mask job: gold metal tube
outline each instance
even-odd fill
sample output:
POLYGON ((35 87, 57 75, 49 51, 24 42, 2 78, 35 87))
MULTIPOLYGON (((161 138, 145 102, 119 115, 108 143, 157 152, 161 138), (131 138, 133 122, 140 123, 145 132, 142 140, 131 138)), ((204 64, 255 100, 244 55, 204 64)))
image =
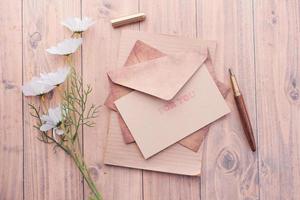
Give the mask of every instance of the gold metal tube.
POLYGON ((114 28, 129 24, 142 21, 145 20, 146 16, 145 13, 138 13, 136 14, 120 17, 120 18, 113 19, 112 18, 111 23, 114 28))
POLYGON ((240 92, 238 84, 235 76, 232 72, 230 68, 229 70, 231 83, 232 83, 233 93, 234 91, 234 96, 240 96, 241 94, 241 92, 240 92))

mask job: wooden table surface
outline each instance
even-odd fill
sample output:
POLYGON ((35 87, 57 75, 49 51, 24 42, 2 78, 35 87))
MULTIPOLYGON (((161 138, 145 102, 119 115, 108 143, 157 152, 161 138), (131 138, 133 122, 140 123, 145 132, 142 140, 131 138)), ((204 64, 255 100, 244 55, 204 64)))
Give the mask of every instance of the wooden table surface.
POLYGON ((37 133, 32 126, 34 122, 28 113, 28 103, 33 101, 22 96, 19 86, 41 72, 52 70, 63 65, 62 59, 45 53, 45 49, 70 36, 70 32, 60 25, 60 21, 71 16, 90 16, 98 21, 88 32, 84 33, 84 43, 76 62, 84 77, 85 82, 90 83, 94 89, 92 101, 102 105, 108 93, 108 85, 106 71, 115 67, 121 30, 128 29, 217 40, 219 57, 216 67, 218 78, 228 83, 227 68, 231 67, 236 73, 248 107, 259 150, 255 154, 249 150, 239 122, 234 104, 229 105, 233 111, 223 122, 213 128, 205 142, 203 168, 201 178, 165 174, 103 165, 103 152, 109 119, 109 111, 103 107, 96 128, 83 130, 82 138, 84 155, 97 186, 107 200, 114 199, 131 200, 142 199, 146 200, 235 199, 255 200, 300 199, 300 106, 300 2, 296 0, 232 0, 228 1, 214 0, 54 0, 0 0, 0 7, 0 120, 0 200, 72 200, 87 199, 89 192, 75 166, 62 151, 54 153, 52 148, 38 141, 36 137, 37 133), (111 28, 110 18, 140 12, 147 13, 147 21, 117 29, 111 28))

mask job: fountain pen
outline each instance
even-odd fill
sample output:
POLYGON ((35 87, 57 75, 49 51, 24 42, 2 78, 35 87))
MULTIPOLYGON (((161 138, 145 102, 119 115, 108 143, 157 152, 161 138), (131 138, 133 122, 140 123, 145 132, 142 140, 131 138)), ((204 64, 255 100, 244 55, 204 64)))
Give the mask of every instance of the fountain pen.
POLYGON ((239 114, 243 129, 246 136, 248 142, 252 151, 255 152, 256 150, 256 146, 253 132, 251 124, 246 107, 243 97, 240 90, 235 76, 232 72, 230 68, 229 70, 230 78, 234 95, 234 97, 239 114))

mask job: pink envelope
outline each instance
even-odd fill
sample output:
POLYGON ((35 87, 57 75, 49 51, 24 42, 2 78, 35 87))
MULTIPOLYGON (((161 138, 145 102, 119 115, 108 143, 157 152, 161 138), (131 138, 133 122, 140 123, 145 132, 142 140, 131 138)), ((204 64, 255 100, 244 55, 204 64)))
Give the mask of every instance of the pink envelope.
POLYGON ((144 62, 134 65, 109 72, 108 71, 108 75, 113 83, 121 85, 159 98, 168 101, 172 99, 199 68, 201 65, 207 58, 207 51, 205 52, 190 51, 190 52, 179 53, 165 56, 155 59, 144 62))
MULTIPOLYGON (((124 65, 125 67, 129 67, 135 64, 162 57, 167 55, 139 40, 137 40, 128 57, 124 65)), ((197 152, 208 131, 209 131, 209 125, 199 130, 187 137, 181 140, 179 143, 184 146, 196 152, 197 152)), ((116 112, 117 110, 115 106, 114 101, 127 94, 133 91, 133 90, 114 83, 110 79, 111 88, 110 93, 105 102, 105 105, 116 112)), ((229 89, 226 85, 221 82, 217 80, 212 64, 211 59, 207 59, 205 62, 209 71, 217 85, 224 98, 227 96, 229 89)), ((122 131, 124 142, 128 144, 134 142, 134 139, 131 134, 128 128, 119 113, 118 116, 119 124, 122 131)), ((215 46, 211 47, 207 47, 211 50, 208 51, 214 52, 215 46)))
MULTIPOLYGON (((200 129, 228 113, 229 110, 222 96, 206 68, 205 62, 207 58, 208 49, 200 49, 181 53, 171 54, 162 57, 137 64, 127 68, 123 68, 112 71, 108 73, 110 78, 113 83, 144 93, 141 97, 137 92, 133 92, 119 99, 117 107, 122 109, 121 114, 126 123, 130 124, 128 128, 135 135, 135 139, 140 147, 144 146, 145 148, 141 150, 145 158, 149 157, 170 145, 200 129), (144 132, 135 119, 139 114, 133 107, 144 102, 150 107, 149 113, 154 120, 160 115, 157 110, 156 105, 160 106, 160 112, 176 109, 189 100, 189 98, 193 98, 194 94, 190 92, 186 94, 181 91, 190 79, 193 79, 192 83, 195 85, 201 84, 201 92, 202 94, 197 94, 195 99, 186 104, 188 109, 191 111, 200 106, 207 106, 203 110, 206 116, 202 115, 202 111, 198 109, 196 113, 192 117, 195 119, 200 116, 199 120, 192 120, 191 127, 183 126, 184 134, 178 132, 170 135, 173 131, 169 129, 167 132, 170 136, 167 140, 165 144, 155 145, 157 149, 152 149, 151 145, 144 143, 142 138, 150 135, 149 134, 138 139, 137 134, 144 132), (203 95, 206 96, 205 91, 206 89, 211 99, 203 98, 203 95), (192 78, 196 72, 200 74, 196 80, 192 78), (201 72, 197 72, 201 66, 205 66, 201 72), (130 116, 126 114, 135 112, 135 114, 130 116), (137 125, 135 130, 140 129, 137 131, 133 131, 135 125, 137 125), (213 99, 213 104, 208 103, 213 99), (157 101, 154 97, 161 100, 157 101), (151 98, 145 97, 145 94, 151 98), (130 101, 135 103, 131 105, 130 101), (135 122, 129 122, 133 119, 135 122), (123 100, 128 98, 129 101, 123 100), (156 112, 153 112, 153 107, 156 112)), ((172 126, 173 122, 177 123, 175 118, 170 118, 172 122, 167 127, 172 126)), ((147 106, 145 107, 140 107, 140 112, 147 111, 147 106)), ((152 122, 151 118, 144 117, 142 120, 152 122)), ((187 120, 181 122, 184 124, 189 124, 187 120)), ((163 130, 151 132, 159 132, 163 135, 163 130)), ((195 87, 198 93, 200 87, 195 87)), ((179 111, 176 116, 181 116, 179 111)), ((185 88, 193 89, 190 86, 185 88)))

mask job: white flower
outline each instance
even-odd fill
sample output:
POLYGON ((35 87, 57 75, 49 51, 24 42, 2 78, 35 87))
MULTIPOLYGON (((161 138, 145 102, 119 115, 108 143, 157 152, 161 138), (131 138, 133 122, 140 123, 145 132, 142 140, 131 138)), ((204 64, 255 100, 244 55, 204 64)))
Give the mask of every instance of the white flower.
POLYGON ((28 83, 22 86, 22 90, 24 95, 27 96, 36 96, 45 94, 49 92, 55 88, 55 86, 53 85, 48 84, 42 81, 41 80, 41 79, 37 77, 33 77, 33 79, 28 83))
POLYGON ((80 18, 76 17, 72 18, 69 18, 64 21, 61 22, 62 25, 66 27, 70 30, 75 33, 80 33, 85 31, 96 22, 91 19, 92 18, 85 17, 81 20, 80 18))
POLYGON ((74 53, 79 47, 82 43, 82 38, 77 38, 79 39, 66 39, 63 41, 57 44, 57 46, 54 46, 47 49, 46 51, 51 54, 58 55, 68 55, 74 53))
POLYGON ((65 67, 63 68, 59 68, 56 72, 52 72, 48 73, 47 74, 43 73, 40 74, 42 82, 44 82, 48 84, 53 86, 57 86, 63 83, 67 77, 70 71, 70 69, 69 67, 65 67))
POLYGON ((64 131, 60 129, 59 128, 60 124, 61 126, 62 118, 61 108, 62 107, 58 106, 55 108, 49 108, 48 113, 48 115, 43 115, 42 114, 41 119, 43 123, 41 127, 40 128, 41 131, 45 131, 45 132, 49 130, 53 129, 54 133, 57 135, 63 135, 64 133, 64 131))
POLYGON ((67 77, 68 73, 70 72, 70 68, 66 67, 64 68, 60 68, 55 72, 51 72, 46 74, 41 72, 40 77, 33 77, 33 79, 28 83, 22 86, 22 90, 24 95, 27 96, 36 96, 45 94, 49 92, 55 88, 57 86, 64 82, 67 77))

